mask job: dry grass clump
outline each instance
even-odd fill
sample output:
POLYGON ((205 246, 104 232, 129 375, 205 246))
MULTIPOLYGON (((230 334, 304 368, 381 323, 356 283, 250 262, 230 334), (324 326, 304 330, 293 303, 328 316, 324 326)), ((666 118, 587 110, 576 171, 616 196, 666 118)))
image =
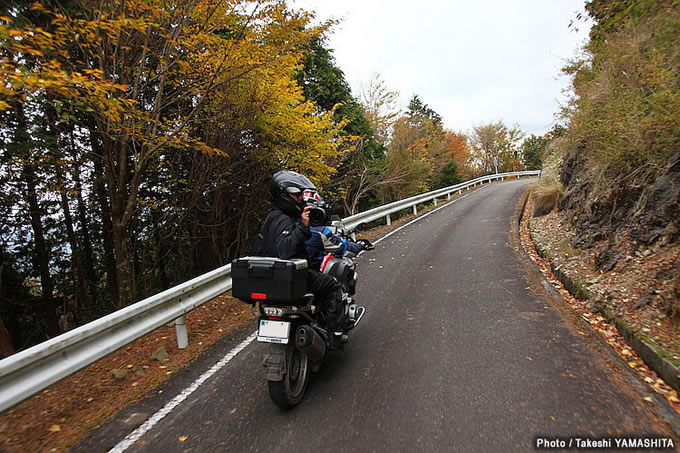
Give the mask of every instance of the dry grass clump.
POLYGON ((564 187, 561 183, 550 177, 543 177, 529 187, 534 201, 534 216, 538 216, 546 214, 550 212, 557 207, 563 196, 565 195, 566 191, 564 187))

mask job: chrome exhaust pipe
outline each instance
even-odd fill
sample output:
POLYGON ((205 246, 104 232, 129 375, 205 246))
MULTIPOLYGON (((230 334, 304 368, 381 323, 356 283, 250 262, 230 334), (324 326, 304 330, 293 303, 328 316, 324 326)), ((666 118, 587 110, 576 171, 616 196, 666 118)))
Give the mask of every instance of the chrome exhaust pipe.
POLYGON ((297 348, 302 352, 307 355, 308 359, 314 362, 318 362, 325 356, 326 350, 326 344, 323 338, 313 329, 309 325, 304 325, 297 328, 295 339, 297 348))
POLYGON ((349 328, 350 330, 357 326, 363 317, 366 311, 365 307, 354 304, 349 305, 349 314, 350 324, 349 328))

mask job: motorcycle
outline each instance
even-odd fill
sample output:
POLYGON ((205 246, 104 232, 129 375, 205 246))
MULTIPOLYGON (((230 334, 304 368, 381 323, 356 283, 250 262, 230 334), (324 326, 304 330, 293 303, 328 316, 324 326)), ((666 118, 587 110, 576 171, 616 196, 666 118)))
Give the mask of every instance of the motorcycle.
MULTIPOLYGON (((267 373, 268 389, 271 399, 281 408, 288 409, 297 405, 303 398, 311 371, 318 371, 323 361, 327 358, 330 348, 330 335, 323 315, 314 303, 314 294, 306 292, 307 270, 307 261, 303 259, 283 260, 271 257, 245 257, 232 261, 232 295, 252 305, 259 302, 258 341, 270 344, 263 363, 267 373)), ((365 313, 365 308, 354 302, 358 275, 352 253, 340 253, 329 244, 320 271, 330 275, 341 284, 342 296, 347 333, 358 326, 365 313)), ((331 227, 336 235, 349 240, 350 233, 346 232, 341 221, 336 220, 331 227)), ((364 250, 371 250, 375 247, 368 240, 363 240, 364 250)))

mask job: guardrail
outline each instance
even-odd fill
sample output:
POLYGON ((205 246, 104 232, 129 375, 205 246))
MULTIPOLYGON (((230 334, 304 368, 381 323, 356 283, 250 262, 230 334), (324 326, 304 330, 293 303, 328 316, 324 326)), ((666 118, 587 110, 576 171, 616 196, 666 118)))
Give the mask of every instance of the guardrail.
MULTIPOLYGON (((60 380, 165 324, 176 320, 179 344, 186 346, 186 335, 182 340, 183 315, 232 288, 231 265, 227 265, 207 273, 42 343, 8 357, 0 361, 0 413, 60 380)), ((351 229, 362 223, 368 223, 383 217, 390 223, 390 214, 412 207, 415 214, 417 205, 443 197, 494 180, 517 176, 538 176, 539 170, 483 176, 467 182, 412 197, 372 209, 343 219, 347 228, 351 229)))
POLYGON ((403 209, 412 208, 414 214, 417 214, 416 206, 433 200, 436 206, 437 199, 446 196, 450 199, 450 195, 455 192, 461 193, 462 191, 478 185, 495 180, 518 176, 539 176, 540 170, 495 174, 481 177, 455 185, 422 194, 381 206, 372 209, 343 219, 346 228, 350 230, 362 223, 367 223, 385 217, 387 224, 391 223, 390 215, 403 209))

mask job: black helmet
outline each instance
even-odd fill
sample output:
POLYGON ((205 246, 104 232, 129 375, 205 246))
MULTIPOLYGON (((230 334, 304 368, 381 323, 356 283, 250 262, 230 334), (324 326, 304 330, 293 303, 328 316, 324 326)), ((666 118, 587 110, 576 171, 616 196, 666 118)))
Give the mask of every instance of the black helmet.
POLYGON ((305 206, 304 200, 298 203, 287 194, 292 193, 298 193, 302 194, 305 190, 309 189, 316 191, 316 187, 309 179, 302 175, 292 171, 282 171, 275 173, 269 185, 269 191, 273 204, 288 214, 294 216, 299 216, 302 212, 305 206))

